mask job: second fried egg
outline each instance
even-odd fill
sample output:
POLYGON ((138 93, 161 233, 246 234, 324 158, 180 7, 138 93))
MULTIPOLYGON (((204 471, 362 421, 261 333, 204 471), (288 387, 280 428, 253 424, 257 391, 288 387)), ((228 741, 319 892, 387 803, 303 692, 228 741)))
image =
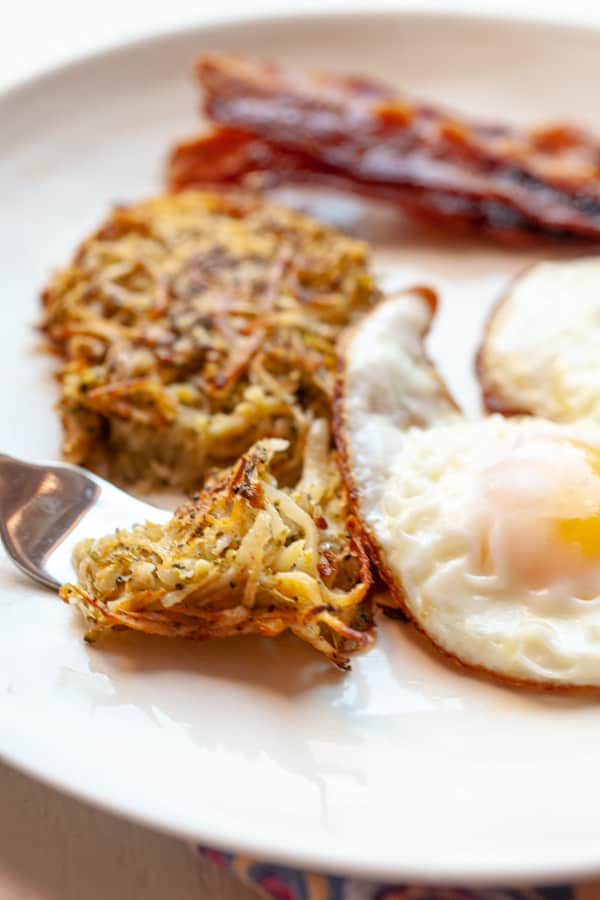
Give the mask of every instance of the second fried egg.
POLYGON ((486 406, 491 411, 534 414, 561 422, 573 422, 587 417, 600 424, 600 368, 597 363, 600 352, 600 256, 560 262, 541 262, 531 267, 515 280, 497 305, 488 324, 478 358, 478 370, 486 406))

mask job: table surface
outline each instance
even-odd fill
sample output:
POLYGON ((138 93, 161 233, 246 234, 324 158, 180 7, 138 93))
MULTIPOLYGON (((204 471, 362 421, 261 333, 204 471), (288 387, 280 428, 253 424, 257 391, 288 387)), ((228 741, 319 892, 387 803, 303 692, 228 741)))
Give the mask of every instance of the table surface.
MULTIPOLYGON (((241 886, 231 875, 198 858, 186 844, 101 812, 12 770, 0 763, 0 900, 106 900, 164 900, 166 896, 179 900, 249 900, 255 895, 241 886)), ((250 8, 245 0, 223 0, 211 5, 195 0, 171 0, 166 4, 106 0, 101 4, 90 4, 75 0, 6 0, 0 39, 0 90, 58 63, 125 40, 191 24, 240 15, 323 9, 322 0, 255 0, 250 8)), ((464 0, 455 3, 450 0, 377 0, 377 8, 418 8, 542 16, 552 19, 600 23, 600 5, 586 0, 502 0, 464 0)), ((327 0, 327 11, 371 6, 359 0, 327 0)))

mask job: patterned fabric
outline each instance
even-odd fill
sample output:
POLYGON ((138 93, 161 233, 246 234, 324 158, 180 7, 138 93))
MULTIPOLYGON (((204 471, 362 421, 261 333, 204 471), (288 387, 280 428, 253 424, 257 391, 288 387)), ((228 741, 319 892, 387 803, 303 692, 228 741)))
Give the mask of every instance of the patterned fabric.
POLYGON ((261 900, 600 900, 600 886, 558 886, 514 889, 504 888, 490 888, 478 890, 451 888, 399 885, 383 885, 349 879, 300 872, 290 868, 259 862, 243 857, 199 847, 200 854, 219 865, 232 869, 245 884, 253 888, 261 900))

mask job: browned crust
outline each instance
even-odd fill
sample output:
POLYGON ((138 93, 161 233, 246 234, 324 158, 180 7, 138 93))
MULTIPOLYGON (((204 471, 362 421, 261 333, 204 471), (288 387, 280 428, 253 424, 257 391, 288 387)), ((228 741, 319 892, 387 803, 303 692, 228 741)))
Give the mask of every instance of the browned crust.
POLYGON ((484 357, 487 343, 491 336, 496 318, 517 284, 531 272, 540 262, 536 261, 526 267, 510 280, 508 285, 494 303, 486 319, 480 343, 475 357, 474 366, 475 374, 480 386, 482 406, 487 413, 497 413, 510 417, 535 414, 535 410, 515 406, 498 391, 496 387, 492 385, 491 380, 488 376, 484 361, 484 357))
MULTIPOLYGON (((338 463, 348 494, 350 507, 362 529, 363 541, 367 547, 368 553, 378 572, 390 592, 392 602, 388 604, 378 603, 380 607, 400 611, 413 622, 412 616, 406 605, 404 589, 396 581, 385 565, 383 553, 375 538, 366 527, 360 513, 359 491, 353 476, 349 455, 349 447, 346 438, 346 417, 344 407, 344 388, 347 353, 357 331, 364 323, 368 316, 372 315, 380 308, 382 303, 393 302, 398 295, 391 295, 383 300, 358 323, 345 330, 338 341, 337 349, 336 377, 334 386, 332 427, 338 453, 338 463)), ((419 293, 430 307, 431 319, 427 330, 428 334, 437 310, 438 302, 438 294, 428 285, 416 285, 402 293, 410 294, 419 293)), ((426 352, 423 353, 439 383, 441 391, 449 402, 460 412, 460 407, 454 398, 426 352)))
MULTIPOLYGON (((377 602, 384 612, 389 612, 393 618, 395 613, 401 612, 416 630, 455 668, 467 674, 473 674, 505 687, 523 688, 542 693, 600 697, 600 686, 589 686, 545 680, 511 678, 486 667, 467 662, 450 652, 436 641, 415 618, 407 604, 404 588, 387 566, 384 553, 370 529, 366 526, 361 514, 359 489, 353 474, 346 432, 346 415, 344 406, 345 380, 348 352, 358 330, 364 323, 367 317, 374 314, 381 304, 379 304, 357 324, 347 329, 338 341, 337 358, 337 371, 333 403, 333 431, 338 451, 338 461, 343 479, 348 493, 350 506, 362 529, 363 541, 367 548, 371 559, 390 594, 390 603, 377 602)), ((437 303, 436 295, 430 288, 417 286, 409 292, 418 291, 427 299, 434 313, 437 303)), ((456 405, 440 375, 440 382, 450 400, 456 405)), ((387 298, 384 303, 394 298, 387 298)))
MULTIPOLYGON (((183 609, 168 613, 163 610, 143 609, 113 609, 109 601, 93 594, 79 586, 64 585, 60 593, 61 599, 72 604, 74 594, 99 613, 113 630, 132 630, 163 637, 187 639, 197 641, 247 634, 274 637, 288 629, 302 638, 298 629, 313 620, 318 621, 319 613, 335 611, 326 605, 310 607, 300 614, 296 608, 275 607, 257 610, 241 621, 231 621, 225 609, 204 607, 196 613, 183 609)), ((330 649, 320 651, 340 669, 350 670, 350 658, 369 648, 375 641, 374 606, 372 592, 372 571, 360 526, 353 514, 349 511, 344 521, 348 539, 348 550, 357 558, 359 596, 355 603, 355 611, 360 610, 360 625, 347 624, 339 616, 333 631, 346 642, 337 647, 330 642, 330 649)), ((264 450, 257 445, 235 463, 228 472, 222 473, 175 512, 174 516, 182 520, 190 516, 197 523, 202 515, 207 514, 221 493, 233 500, 240 498, 255 510, 264 506, 263 484, 255 478, 257 467, 267 459, 264 450)), ((137 600, 158 601, 166 594, 165 588, 147 590, 137 596, 137 600)), ((105 626, 97 625, 99 632, 105 626)), ((96 629, 92 626, 90 636, 96 629)))
POLYGON ((145 487, 166 482, 189 491, 200 486, 209 467, 230 465, 259 437, 276 434, 289 440, 292 450, 278 461, 279 473, 290 483, 299 471, 302 442, 311 417, 328 417, 333 378, 335 336, 355 315, 368 309, 378 292, 368 268, 368 246, 311 218, 250 193, 236 191, 228 190, 157 196, 112 211, 102 225, 79 245, 71 261, 54 274, 42 295, 44 343, 61 358, 59 407, 63 426, 63 454, 70 462, 91 467, 119 482, 145 487), (184 402, 170 385, 191 389, 191 408, 224 416, 219 438, 206 426, 191 429, 184 402), (259 387, 265 399, 244 401, 243 413, 237 411, 249 382, 259 387), (313 341, 313 323, 326 319, 328 330, 313 341), (113 262, 127 263, 127 272, 114 283, 113 262), (145 361, 139 368, 128 360, 139 353, 145 361), (284 284, 286 315, 279 315, 284 284), (148 237, 161 250, 148 252, 148 237), (292 302, 296 305, 292 319, 286 318, 292 302), (225 226, 217 238, 215 220, 225 226))

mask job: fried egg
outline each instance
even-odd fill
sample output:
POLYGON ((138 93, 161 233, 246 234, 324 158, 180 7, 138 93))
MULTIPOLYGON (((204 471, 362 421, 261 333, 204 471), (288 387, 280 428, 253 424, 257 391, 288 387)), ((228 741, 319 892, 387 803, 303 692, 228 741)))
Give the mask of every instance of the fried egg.
POLYGON ((390 603, 403 608, 435 645, 457 661, 510 682, 546 686, 600 686, 600 427, 591 422, 558 425, 540 417, 506 417, 496 414, 472 422, 462 416, 425 354, 424 337, 434 312, 430 295, 416 291, 383 302, 347 335, 341 347, 335 418, 345 477, 374 556, 391 592, 390 603))
POLYGON ((560 422, 573 422, 589 417, 600 424, 600 368, 597 363, 600 352, 600 256, 563 262, 543 262, 530 267, 515 281, 496 307, 488 324, 478 359, 478 370, 486 407, 491 411, 535 414, 560 422))

